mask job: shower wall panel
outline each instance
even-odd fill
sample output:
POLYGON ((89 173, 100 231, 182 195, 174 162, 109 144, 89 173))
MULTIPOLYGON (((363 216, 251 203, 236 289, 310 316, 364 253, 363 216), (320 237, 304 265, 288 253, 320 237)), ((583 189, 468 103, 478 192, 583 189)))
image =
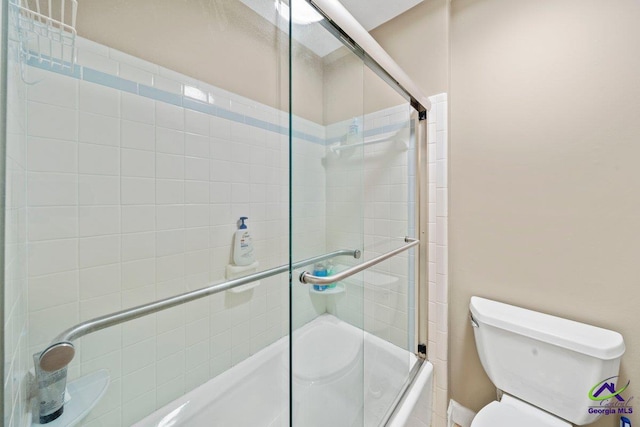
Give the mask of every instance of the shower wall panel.
MULTIPOLYGON (((225 268, 230 261, 233 234, 239 216, 248 216, 260 270, 288 263, 289 180, 288 114, 92 42, 79 40, 79 66, 73 76, 58 74, 32 64, 26 69, 29 82, 27 140, 29 288, 29 355, 40 350, 63 329, 81 321, 225 280, 225 268)), ((79 353, 70 367, 70 379, 104 368, 110 369, 112 382, 104 399, 86 420, 126 426, 241 361, 288 333, 288 275, 264 279, 259 287, 243 293, 223 293, 78 339, 79 353)), ((304 125, 295 135, 296 154, 308 164, 310 173, 294 185, 294 191, 309 197, 298 202, 307 208, 293 210, 307 225, 299 237, 311 242, 309 255, 324 253, 325 209, 314 209, 316 203, 324 205, 324 171, 319 160, 324 154, 324 126, 297 118, 304 125)), ((327 310, 323 303, 312 302, 306 291, 293 294, 304 324, 327 310)))
MULTIPOLYGON (((367 258, 378 256, 400 245, 401 239, 414 230, 414 174, 412 165, 415 160, 415 147, 409 145, 409 105, 400 105, 364 115, 362 129, 365 140, 398 134, 398 141, 390 141, 351 150, 365 150, 357 154, 344 150, 338 155, 331 152, 331 144, 339 143, 348 131, 352 119, 330 124, 327 128, 327 193, 327 245, 338 246, 349 240, 353 232, 360 232, 351 224, 345 224, 343 218, 349 218, 348 213, 354 210, 351 204, 362 204, 364 217, 364 253, 367 258), (355 165, 349 177, 349 164, 355 165), (363 184, 348 184, 363 180, 363 184)), ((346 296, 333 298, 327 310, 343 319, 406 350, 409 344, 409 284, 414 282, 408 253, 402 253, 385 262, 373 267, 360 278, 349 283, 346 296)))
POLYGON ((21 77, 21 69, 18 61, 17 46, 10 36, 7 70, 7 105, 5 197, 5 255, 4 298, 5 310, 4 329, 5 333, 4 400, 4 426, 24 426, 27 418, 26 396, 27 392, 27 371, 30 366, 30 359, 27 349, 27 329, 28 307, 27 282, 27 235, 26 231, 27 215, 25 194, 26 184, 26 86, 21 77))

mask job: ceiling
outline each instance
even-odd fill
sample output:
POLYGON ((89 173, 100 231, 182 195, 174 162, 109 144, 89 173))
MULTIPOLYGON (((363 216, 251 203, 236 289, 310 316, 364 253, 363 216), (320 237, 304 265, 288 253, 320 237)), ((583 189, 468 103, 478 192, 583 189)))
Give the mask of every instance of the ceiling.
MULTIPOLYGON (((422 0, 340 0, 345 7, 361 24, 368 32, 422 2, 422 0)), ((341 42, 328 34, 319 24, 300 25, 293 23, 293 37, 322 58, 342 46, 341 42)), ((278 14, 275 7, 275 0, 240 0, 240 1, 273 24, 278 25, 278 14)))
POLYGON ((347 10, 360 22, 363 27, 369 31, 405 12, 423 1, 421 0, 340 0, 347 10))

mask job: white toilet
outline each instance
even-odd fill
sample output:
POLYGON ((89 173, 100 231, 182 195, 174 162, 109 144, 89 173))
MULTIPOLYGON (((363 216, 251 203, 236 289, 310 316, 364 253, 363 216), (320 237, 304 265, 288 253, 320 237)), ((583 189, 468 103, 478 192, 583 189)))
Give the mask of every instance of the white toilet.
POLYGON ((480 410, 470 427, 567 427, 590 424, 598 419, 600 415, 589 413, 589 407, 597 403, 589 399, 589 391, 597 384, 604 380, 618 375, 620 360, 625 350, 623 338, 620 333, 473 296, 470 302, 470 311, 477 349, 483 368, 495 386, 504 393, 501 400, 492 402, 480 410))

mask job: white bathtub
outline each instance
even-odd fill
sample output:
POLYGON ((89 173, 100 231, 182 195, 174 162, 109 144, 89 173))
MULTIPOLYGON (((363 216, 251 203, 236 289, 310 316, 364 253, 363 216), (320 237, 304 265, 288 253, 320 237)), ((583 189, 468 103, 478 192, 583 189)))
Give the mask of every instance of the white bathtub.
MULTIPOLYGON (((414 355, 325 313, 294 333, 293 370, 293 425, 297 427, 326 427, 377 426, 398 393, 416 359, 414 355)), ((134 425, 140 427, 176 427, 180 426, 199 427, 277 427, 289 426, 289 337, 284 337, 251 357, 153 413, 134 425)), ((403 407, 394 418, 392 426, 412 425, 411 417, 430 417, 431 401, 432 366, 426 361, 404 402, 403 407)))

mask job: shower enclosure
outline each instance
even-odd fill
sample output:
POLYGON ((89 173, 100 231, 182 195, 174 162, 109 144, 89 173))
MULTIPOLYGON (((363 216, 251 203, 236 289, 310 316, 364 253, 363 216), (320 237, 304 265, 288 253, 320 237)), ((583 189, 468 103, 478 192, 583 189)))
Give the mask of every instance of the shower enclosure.
POLYGON ((427 189, 421 183, 428 101, 337 1, 191 0, 184 2, 148 0, 10 0, 2 3, 2 142, 4 166, 4 324, 4 426, 61 425, 379 426, 388 425, 425 358, 426 327, 425 213, 419 210, 427 189), (246 217, 256 262, 242 266, 233 264, 233 237, 241 217, 246 217))

